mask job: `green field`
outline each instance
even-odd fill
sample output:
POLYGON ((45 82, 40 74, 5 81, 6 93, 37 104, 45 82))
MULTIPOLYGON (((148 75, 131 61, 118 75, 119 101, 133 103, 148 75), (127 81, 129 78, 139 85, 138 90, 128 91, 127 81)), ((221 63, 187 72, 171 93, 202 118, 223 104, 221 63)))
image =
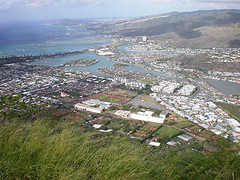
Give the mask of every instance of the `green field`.
POLYGON ((160 135, 161 138, 171 138, 178 135, 182 133, 183 132, 174 128, 170 128, 172 127, 169 128, 160 135))
POLYGON ((225 111, 234 118, 238 120, 239 122, 240 120, 240 106, 236 106, 228 104, 222 103, 216 103, 217 107, 218 106, 225 111))
POLYGON ((189 127, 190 126, 194 124, 192 123, 187 121, 185 122, 180 122, 174 125, 174 127, 181 128, 189 127))
POLYGON ((127 100, 124 98, 111 96, 101 95, 97 95, 92 97, 94 99, 98 99, 102 101, 113 103, 121 104, 125 102, 127 100))
POLYGON ((118 96, 127 97, 133 97, 137 96, 137 92, 128 90, 118 89, 114 89, 109 91, 104 91, 103 93, 105 94, 118 96))
POLYGON ((182 131, 175 129, 175 128, 163 126, 164 127, 162 127, 152 135, 155 137, 160 137, 164 139, 165 138, 170 138, 175 136, 181 133, 182 131))
POLYGON ((161 128, 156 131, 153 135, 155 137, 160 137, 161 133, 167 128, 166 126, 162 126, 161 128))

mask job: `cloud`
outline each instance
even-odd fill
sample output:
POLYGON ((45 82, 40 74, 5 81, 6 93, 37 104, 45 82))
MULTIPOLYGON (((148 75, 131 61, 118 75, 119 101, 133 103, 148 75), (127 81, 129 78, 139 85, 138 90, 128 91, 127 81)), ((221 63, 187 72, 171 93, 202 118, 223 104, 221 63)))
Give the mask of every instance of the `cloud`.
POLYGON ((118 1, 116 0, 70 0, 66 3, 69 5, 100 5, 113 3, 118 1))
POLYGON ((17 7, 42 7, 54 4, 55 3, 62 1, 60 0, 1 0, 0 9, 9 9, 17 7))
POLYGON ((44 7, 49 6, 55 4, 60 4, 66 6, 87 5, 98 5, 109 4, 117 2, 121 3, 120 0, 0 0, 0 9, 9 9, 18 7, 19 8, 25 8, 25 7, 29 8, 44 7))
POLYGON ((158 3, 164 3, 175 2, 179 2, 194 3, 198 3, 213 4, 240 4, 240 1, 238 0, 228 0, 230 1, 226 0, 151 0, 151 2, 158 3))

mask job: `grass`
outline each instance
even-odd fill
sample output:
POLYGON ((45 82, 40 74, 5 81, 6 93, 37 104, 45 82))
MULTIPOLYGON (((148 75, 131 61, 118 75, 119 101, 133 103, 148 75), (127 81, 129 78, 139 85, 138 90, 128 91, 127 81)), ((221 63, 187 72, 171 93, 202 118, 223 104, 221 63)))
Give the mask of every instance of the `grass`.
MULTIPOLYGON (((143 143, 139 143, 125 136, 119 136, 115 134, 108 134, 100 133, 96 130, 89 130, 85 128, 86 122, 90 117, 87 113, 82 113, 74 114, 70 114, 54 117, 57 122, 53 125, 51 122, 53 117, 39 117, 32 121, 20 121, 17 119, 1 122, 0 131, 0 179, 8 180, 15 179, 42 179, 46 180, 69 179, 157 179, 210 179, 219 175, 220 179, 231 176, 234 171, 236 176, 240 173, 239 168, 240 159, 238 154, 236 155, 232 153, 226 152, 224 157, 221 153, 214 157, 214 153, 206 156, 201 153, 195 153, 193 156, 191 151, 186 151, 187 145, 182 149, 170 150, 164 147, 155 148, 143 143), (205 173, 206 170, 210 171, 214 174, 205 173), (198 171, 200 167, 204 170, 198 171), (224 167, 224 172, 221 168, 224 167)), ((169 128, 161 135, 172 136, 177 133, 175 129, 169 128)), ((123 123, 122 120, 112 120, 116 123, 123 123)), ((161 130, 168 128, 164 126, 157 131, 161 130)), ((132 126, 137 125, 133 122, 132 126)))
POLYGON ((176 136, 182 133, 183 132, 174 128, 170 127, 171 128, 167 128, 166 131, 165 131, 159 136, 162 138, 171 138, 176 136))
POLYGON ((98 99, 102 101, 113 103, 120 104, 122 104, 128 101, 128 99, 126 98, 114 96, 101 94, 97 94, 90 97, 90 98, 94 99, 98 99))
POLYGON ((222 103, 216 103, 217 107, 218 106, 229 114, 234 118, 240 122, 240 106, 236 106, 228 104, 222 103))
POLYGON ((124 64, 114 64, 114 67, 126 67, 130 65, 124 64))
POLYGON ((126 90, 120 89, 114 89, 110 91, 106 91, 102 93, 112 95, 118 96, 127 97, 133 97, 137 96, 137 92, 133 91, 126 90))
POLYGON ((2 137, 1 148, 0 179, 83 179, 111 179, 115 178, 134 179, 138 179, 141 174, 145 171, 142 164, 144 163, 140 156, 141 152, 127 141, 126 142, 123 138, 121 144, 116 146, 114 142, 120 142, 119 138, 114 139, 110 138, 106 139, 106 137, 97 133, 88 133, 82 134, 83 130, 77 121, 57 124, 59 125, 54 128, 49 128, 45 120, 38 120, 33 123, 24 125, 24 130, 20 131, 16 125, 11 124, 12 128, 6 132, 6 127, 2 127, 0 132, 2 137))
POLYGON ((180 122, 174 125, 174 127, 181 128, 189 127, 190 126, 194 124, 190 122, 185 121, 187 122, 180 122))
POLYGON ((161 128, 156 131, 153 135, 155 137, 160 137, 161 133, 166 129, 168 128, 166 126, 162 126, 161 128))

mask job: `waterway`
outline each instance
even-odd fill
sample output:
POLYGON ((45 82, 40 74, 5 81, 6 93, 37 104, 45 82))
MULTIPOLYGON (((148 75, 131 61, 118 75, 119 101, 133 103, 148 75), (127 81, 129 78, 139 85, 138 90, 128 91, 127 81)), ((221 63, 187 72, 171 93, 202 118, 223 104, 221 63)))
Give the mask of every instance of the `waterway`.
MULTIPOLYGON (((103 76, 97 72, 99 68, 114 67, 114 64, 119 64, 119 63, 109 60, 108 60, 106 56, 99 56, 94 52, 85 51, 84 53, 76 55, 60 57, 58 58, 52 58, 34 61, 33 64, 51 66, 56 67, 61 66, 61 64, 65 63, 72 60, 81 59, 95 59, 99 60, 99 62, 95 64, 89 66, 79 67, 64 67, 64 68, 77 70, 80 71, 89 72, 95 75, 99 76, 103 76)), ((134 65, 130 65, 125 67, 120 67, 128 70, 135 71, 145 73, 151 73, 151 74, 163 76, 167 78, 171 78, 172 77, 167 74, 162 72, 156 72, 148 70, 146 70, 140 67, 134 65)), ((108 77, 109 76, 104 76, 106 77, 108 77)))
MULTIPOLYGON (((99 56, 94 52, 85 51, 84 53, 70 56, 66 56, 57 58, 53 58, 34 61, 33 64, 42 65, 44 65, 56 67, 61 66, 61 64, 65 63, 72 60, 81 59, 95 59, 99 60, 99 62, 95 64, 89 66, 79 67, 64 67, 64 68, 76 70, 80 71, 89 72, 95 75, 105 77, 110 77, 100 74, 97 72, 99 68, 114 67, 114 64, 118 64, 119 63, 109 60, 108 60, 106 56, 99 56)), ((223 81, 210 79, 201 79, 201 81, 204 81, 209 83, 214 87, 219 90, 223 93, 227 95, 240 95, 240 84, 227 81, 223 81)), ((167 74, 162 72, 158 72, 147 70, 135 65, 130 65, 126 67, 120 67, 128 70, 135 71, 145 73, 150 73, 155 75, 159 75, 168 78, 173 78, 167 74)), ((121 46, 117 48, 120 49, 118 50, 124 51, 125 47, 121 46)))
POLYGON ((211 79, 200 79, 200 81, 208 82, 209 83, 215 88, 219 90, 223 93, 227 95, 240 95, 240 84, 238 83, 236 83, 228 81, 217 80, 211 79))

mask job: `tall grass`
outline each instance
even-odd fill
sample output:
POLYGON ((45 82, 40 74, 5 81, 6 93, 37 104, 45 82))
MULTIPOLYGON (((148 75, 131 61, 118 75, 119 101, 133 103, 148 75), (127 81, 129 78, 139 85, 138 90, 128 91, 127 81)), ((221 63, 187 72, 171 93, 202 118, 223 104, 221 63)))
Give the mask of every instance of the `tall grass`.
POLYGON ((84 132, 84 129, 77 125, 77 123, 69 122, 60 123, 52 129, 44 120, 37 120, 37 121, 23 125, 14 125, 14 122, 5 124, 0 129, 1 138, 0 159, 0 175, 1 179, 87 179, 91 178, 102 179, 126 179, 139 178, 146 170, 144 166, 144 159, 140 155, 144 155, 140 148, 136 148, 136 145, 132 144, 125 138, 113 137, 91 132, 84 132))
MULTIPOLYGON (((111 135, 100 133, 96 131, 87 131, 83 128, 81 120, 73 120, 59 121, 53 126, 50 119, 39 119, 33 122, 23 123, 16 121, 2 123, 0 129, 0 179, 54 179, 133 179, 189 179, 196 177, 208 178, 213 176, 208 174, 203 171, 199 171, 198 163, 204 168, 210 165, 204 163, 204 158, 202 154, 197 154, 193 157, 191 152, 188 154, 180 154, 176 151, 169 151, 165 149, 154 148, 131 140, 127 137, 120 137, 116 135, 111 135)), ((239 171, 234 167, 238 167, 240 161, 234 161, 234 164, 226 168, 227 172, 222 171, 229 176, 234 172, 235 178, 239 171), (234 171, 228 168, 234 168, 234 171)))

